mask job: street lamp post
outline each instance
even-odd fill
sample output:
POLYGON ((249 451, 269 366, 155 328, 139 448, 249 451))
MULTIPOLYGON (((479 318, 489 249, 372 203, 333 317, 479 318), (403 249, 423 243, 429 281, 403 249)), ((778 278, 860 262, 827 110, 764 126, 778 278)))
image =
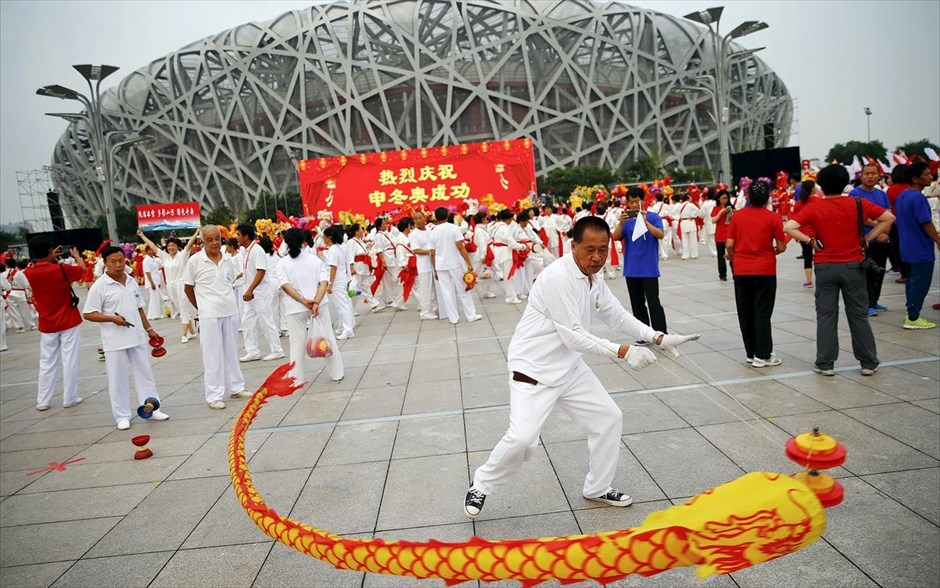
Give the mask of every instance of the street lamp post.
POLYGON ((59 85, 44 86, 36 91, 38 95, 78 101, 82 103, 87 113, 86 124, 90 123, 90 137, 95 156, 97 180, 103 183, 103 199, 108 231, 108 238, 117 244, 118 240, 112 188, 110 184, 110 166, 105 153, 104 128, 100 100, 100 85, 104 79, 119 69, 115 66, 105 65, 73 65, 74 69, 79 72, 88 84, 89 96, 59 85))
POLYGON ((112 173, 115 168, 114 159, 116 152, 123 147, 138 144, 149 144, 154 141, 153 137, 142 135, 138 135, 116 143, 110 147, 108 155, 108 165, 109 175, 106 179, 106 183, 109 187, 112 202, 116 200, 114 193, 114 181, 112 173))
POLYGON ((721 166, 718 176, 720 182, 731 183, 730 142, 730 134, 729 130, 730 112, 728 105, 726 75, 732 58, 750 55, 760 49, 729 53, 730 41, 764 29, 770 26, 760 21, 745 21, 723 36, 719 36, 720 20, 724 7, 714 7, 708 9, 687 14, 685 18, 706 26, 711 37, 715 64, 715 86, 717 119, 716 124, 718 137, 721 166))
POLYGON ((869 106, 864 107, 864 112, 866 116, 867 126, 867 142, 871 143, 870 128, 870 118, 872 111, 869 106))

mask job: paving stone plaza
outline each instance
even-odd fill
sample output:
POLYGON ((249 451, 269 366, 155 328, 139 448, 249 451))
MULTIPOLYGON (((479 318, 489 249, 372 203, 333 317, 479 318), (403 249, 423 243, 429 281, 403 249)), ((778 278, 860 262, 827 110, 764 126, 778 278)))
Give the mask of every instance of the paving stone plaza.
MULTIPOLYGON (((882 364, 874 377, 862 377, 853 358, 846 321, 840 320, 841 355, 833 378, 813 374, 815 319, 812 290, 802 289, 802 266, 793 247, 779 259, 774 341, 782 366, 756 369, 745 364, 731 283, 718 282, 713 257, 663 262, 662 295, 671 332, 701 333, 701 340, 682 346, 683 355, 634 373, 623 363, 596 357, 585 358, 624 411, 623 444, 615 486, 635 498, 631 508, 606 507, 580 497, 588 457, 584 434, 562 413, 554 412, 543 432, 539 449, 503 494, 491 496, 477 521, 465 519, 461 504, 475 468, 482 464, 507 427, 509 401, 505 351, 523 307, 475 298, 482 320, 472 324, 419 320, 417 311, 368 314, 360 301, 356 337, 341 343, 346 378, 334 384, 314 359, 307 367, 311 384, 290 397, 271 399, 248 433, 249 466, 256 486, 277 512, 340 535, 363 538, 462 541, 474 535, 496 539, 594 533, 640 525, 645 516, 749 471, 794 472, 798 467, 784 456, 784 441, 817 425, 848 447, 848 462, 832 472, 846 488, 845 502, 829 511, 824 537, 803 551, 730 575, 701 580, 687 567, 649 578, 632 577, 611 586, 937 586, 940 582, 940 330, 902 331, 904 290, 890 274, 881 302, 891 310, 871 319, 882 364)), ((303 586, 334 587, 443 586, 443 582, 340 571, 272 541, 251 522, 237 502, 228 473, 228 437, 242 401, 232 401, 224 411, 209 410, 204 400, 198 343, 179 344, 179 324, 163 319, 154 325, 168 341, 168 354, 152 362, 168 422, 145 422, 135 418, 129 431, 117 431, 110 410, 104 364, 97 361, 98 327, 86 322, 82 330, 80 406, 61 409, 61 383, 51 410, 35 411, 38 333, 9 334, 10 351, 0 354, 0 586, 303 586), (148 433, 153 457, 135 462, 131 436, 148 433)), ((270 361, 242 364, 252 390, 276 367, 270 361)), ((924 316, 937 321, 938 286, 936 269, 924 316)), ((622 278, 607 283, 629 308, 622 278)), ((606 327, 594 324, 594 333, 619 341, 606 327)))

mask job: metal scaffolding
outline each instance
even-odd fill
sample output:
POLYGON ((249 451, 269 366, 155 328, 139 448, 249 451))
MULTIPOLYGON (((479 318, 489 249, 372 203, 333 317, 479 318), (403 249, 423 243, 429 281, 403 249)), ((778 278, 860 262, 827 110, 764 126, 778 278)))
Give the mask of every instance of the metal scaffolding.
POLYGON ((53 231, 53 225, 46 193, 54 190, 51 175, 51 166, 45 166, 39 169, 16 171, 17 185, 23 220, 29 227, 29 232, 53 231))

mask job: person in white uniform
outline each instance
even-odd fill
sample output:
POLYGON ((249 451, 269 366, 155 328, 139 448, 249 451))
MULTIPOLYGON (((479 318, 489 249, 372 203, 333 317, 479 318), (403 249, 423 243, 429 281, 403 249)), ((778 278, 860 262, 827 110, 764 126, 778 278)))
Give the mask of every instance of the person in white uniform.
MULTIPOLYGON (((130 387, 127 368, 129 363, 132 372, 139 405, 143 405, 148 397, 159 398, 151 364, 148 337, 157 335, 144 311, 144 304, 140 289, 134 279, 128 277, 124 270, 126 264, 124 252, 119 247, 109 246, 102 251, 102 256, 105 260, 105 274, 93 284, 89 290, 82 314, 86 320, 100 324, 102 347, 105 355, 112 414, 119 430, 130 429, 131 409, 128 395, 130 387)), ((154 410, 151 414, 151 419, 159 421, 169 419, 168 415, 160 410, 154 410)))
POLYGON ((184 247, 179 239, 174 237, 167 239, 165 251, 161 249, 142 232, 138 229, 137 234, 151 250, 156 252, 162 263, 167 283, 167 293, 172 305, 177 311, 181 322, 182 334, 181 342, 186 343, 197 335, 192 321, 195 317, 195 311, 189 303, 183 291, 183 275, 186 264, 191 254, 198 232, 193 234, 184 247))
POLYGON ((336 309, 339 334, 336 338, 342 340, 352 338, 355 334, 355 322, 351 300, 348 294, 349 279, 348 272, 348 262, 346 250, 343 246, 344 232, 341 225, 332 225, 323 230, 324 243, 327 247, 324 257, 329 273, 327 292, 329 299, 336 309))
POLYGON ((474 272, 480 278, 475 288, 483 299, 495 298, 496 294, 490 290, 494 281, 492 270, 485 266, 486 252, 492 240, 491 234, 486 228, 486 218, 484 213, 478 212, 473 219, 475 223, 471 229, 470 240, 475 246, 475 251, 468 252, 473 264, 474 272))
POLYGON ((374 295, 382 305, 372 309, 374 313, 382 310, 388 305, 398 311, 407 310, 403 296, 402 286, 398 277, 400 269, 396 245, 397 239, 390 233, 391 223, 381 217, 377 217, 375 226, 376 231, 373 241, 373 250, 378 265, 385 268, 380 283, 374 295))
POLYGON ((483 317, 476 312, 471 292, 467 290, 463 278, 466 272, 473 272, 473 265, 465 249, 462 230, 455 225, 447 222, 448 210, 442 206, 434 210, 435 226, 430 235, 431 264, 434 277, 439 291, 438 308, 440 318, 449 320, 451 324, 457 324, 459 320, 457 301, 461 304, 466 320, 471 323, 479 320, 483 317))
POLYGON ((664 229, 664 237, 659 241, 660 255, 660 259, 664 260, 668 259, 668 252, 670 248, 672 240, 672 218, 670 206, 664 202, 664 197, 660 194, 656 194, 656 201, 649 206, 648 210, 655 213, 663 220, 664 229))
POLYGON ((555 406, 559 404, 587 435, 590 466, 581 492, 585 498, 616 506, 628 506, 633 502, 629 496, 612 488, 622 441, 622 412, 582 357, 584 353, 623 359, 634 370, 653 364, 656 358, 652 351, 642 346, 616 343, 596 336, 588 331, 592 318, 597 318, 613 330, 626 335, 628 340, 654 342, 662 349, 673 351, 678 345, 699 336, 664 335, 643 324, 625 310, 598 273, 609 255, 610 229, 603 219, 591 216, 578 221, 572 231, 572 252, 546 267, 536 282, 508 348, 510 403, 509 429, 493 450, 486 463, 477 469, 464 501, 464 513, 474 519, 482 510, 486 497, 503 489, 537 447, 542 426, 555 406))
POLYGON ((17 333, 21 333, 27 330, 36 330, 36 324, 33 320, 29 302, 32 297, 31 287, 24 271, 18 265, 15 259, 11 258, 6 261, 8 269, 6 273, 6 279, 8 286, 4 285, 6 301, 9 307, 10 317, 11 322, 17 333))
POLYGON ((355 276, 364 301, 373 310, 383 307, 372 295, 372 286, 375 280, 372 269, 375 263, 371 250, 371 245, 363 240, 366 233, 365 228, 354 222, 348 230, 349 237, 346 242, 347 256, 350 265, 349 276, 355 276))
POLYGON ((505 303, 510 304, 517 304, 522 303, 520 299, 510 273, 513 264, 512 251, 526 249, 525 245, 517 242, 514 237, 516 233, 516 225, 513 212, 507 208, 498 213, 498 222, 491 245, 494 259, 493 265, 499 268, 499 272, 503 277, 503 285, 505 293, 505 303))
POLYGON ((695 204, 691 203, 687 193, 682 193, 679 197, 679 202, 675 207, 676 212, 675 217, 679 222, 681 246, 681 259, 697 259, 698 255, 698 241, 697 228, 695 220, 701 215, 699 209, 695 204))
POLYGON ((432 295, 434 282, 430 256, 430 238, 431 230, 427 225, 427 218, 423 212, 417 211, 414 215, 415 228, 409 235, 411 250, 416 257, 417 271, 417 277, 415 287, 415 292, 419 307, 419 316, 421 320, 438 319, 436 310, 432 305, 432 295))
MULTIPOLYGON (((168 296, 163 275, 163 266, 156 252, 159 248, 151 248, 148 246, 145 250, 143 262, 144 282, 148 292, 148 298, 147 315, 149 320, 159 320, 164 318, 164 299, 168 300, 168 296)), ((171 308, 171 315, 174 313, 171 308)))
POLYGON ((328 306, 322 302, 327 290, 329 279, 328 267, 315 255, 304 253, 304 235, 300 229, 292 228, 284 232, 283 238, 287 248, 287 254, 278 261, 277 273, 280 281, 280 288, 286 293, 285 309, 289 338, 290 359, 293 364, 290 374, 296 385, 305 385, 305 368, 306 353, 305 349, 308 327, 312 321, 316 321, 332 347, 333 351, 331 356, 324 358, 328 375, 333 381, 338 382, 344 378, 344 367, 332 328, 328 306))
POLYGON ((703 233, 701 243, 705 244, 712 257, 717 257, 717 250, 715 238, 716 227, 712 219, 716 201, 711 189, 706 190, 706 199, 702 204, 700 208, 700 216, 703 220, 703 233))
POLYGON ((238 312, 232 285, 239 270, 232 259, 222 257, 222 237, 217 227, 211 225, 201 228, 201 234, 205 249, 189 258, 184 279, 186 296, 198 313, 200 324, 200 346, 203 358, 205 398, 210 408, 223 410, 226 388, 232 398, 246 398, 251 395, 246 389, 237 354, 238 312))
POLYGON ((272 307, 274 303, 273 290, 267 278, 268 257, 264 250, 256 241, 255 227, 246 223, 237 225, 236 233, 239 245, 243 250, 240 257, 240 270, 246 286, 243 294, 242 329, 246 354, 240 358, 241 363, 258 360, 269 361, 285 358, 279 337, 279 330, 275 323, 272 307), (270 350, 269 354, 262 358, 258 338, 259 329, 263 335, 270 350))

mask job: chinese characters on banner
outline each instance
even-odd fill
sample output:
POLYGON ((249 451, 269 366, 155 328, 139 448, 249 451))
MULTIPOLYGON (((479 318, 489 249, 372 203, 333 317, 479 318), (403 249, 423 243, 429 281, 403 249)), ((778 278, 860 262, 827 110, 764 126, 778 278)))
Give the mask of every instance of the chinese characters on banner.
POLYGON ((369 216, 405 207, 434 209, 439 206, 460 206, 466 198, 472 198, 483 202, 489 199, 511 206, 513 202, 525 198, 536 190, 533 148, 530 138, 418 149, 305 160, 298 161, 298 171, 304 214, 310 216, 323 209, 361 213, 369 216))
POLYGON ((178 203, 151 205, 137 205, 138 227, 143 231, 164 231, 200 228, 200 205, 196 202, 188 202, 184 203, 178 203))

